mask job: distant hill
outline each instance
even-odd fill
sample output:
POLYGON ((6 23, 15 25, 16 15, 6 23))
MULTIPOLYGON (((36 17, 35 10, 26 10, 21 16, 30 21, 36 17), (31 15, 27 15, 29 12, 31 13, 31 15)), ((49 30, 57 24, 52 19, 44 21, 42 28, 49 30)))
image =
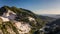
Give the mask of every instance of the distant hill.
POLYGON ((38 17, 39 18, 47 22, 51 22, 55 20, 56 20, 56 18, 50 17, 49 16, 37 15, 38 17))
POLYGON ((58 19, 60 18, 60 14, 46 14, 42 16, 46 16, 58 19))

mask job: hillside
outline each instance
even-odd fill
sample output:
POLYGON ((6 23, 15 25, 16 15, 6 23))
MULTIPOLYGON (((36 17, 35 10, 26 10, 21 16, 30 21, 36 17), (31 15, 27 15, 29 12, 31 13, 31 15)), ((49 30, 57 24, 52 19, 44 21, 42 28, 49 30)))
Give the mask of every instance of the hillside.
POLYGON ((49 27, 45 27, 44 31, 45 29, 45 34, 60 34, 60 19, 56 19, 56 20, 46 25, 46 26, 50 26, 49 27))
POLYGON ((36 14, 35 14, 32 12, 28 10, 21 8, 17 8, 13 6, 14 7, 4 6, 0 8, 0 34, 34 34, 35 31, 40 29, 45 23, 45 22, 37 17, 36 14))

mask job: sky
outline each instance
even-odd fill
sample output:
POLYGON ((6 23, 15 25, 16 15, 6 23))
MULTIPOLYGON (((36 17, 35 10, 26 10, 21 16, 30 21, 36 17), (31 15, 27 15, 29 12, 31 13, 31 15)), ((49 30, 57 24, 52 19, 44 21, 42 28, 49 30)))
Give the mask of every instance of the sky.
POLYGON ((0 0, 0 7, 5 6, 3 5, 11 6, 15 6, 19 8, 22 8, 30 10, 37 14, 60 14, 60 0, 0 0))

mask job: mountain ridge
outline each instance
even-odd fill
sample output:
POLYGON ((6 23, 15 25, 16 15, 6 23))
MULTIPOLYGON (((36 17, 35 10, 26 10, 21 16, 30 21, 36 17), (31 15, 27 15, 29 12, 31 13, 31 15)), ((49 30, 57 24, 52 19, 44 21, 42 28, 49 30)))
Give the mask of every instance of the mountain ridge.
MULTIPOLYGON (((38 30, 44 26, 48 21, 46 21, 51 19, 48 19, 47 15, 46 17, 38 15, 29 10, 21 8, 14 7, 4 6, 0 8, 0 28, 1 32, 0 30, 1 34, 33 34, 38 30), (44 20, 44 18, 45 18, 45 19, 44 20)), ((50 17, 49 16, 49 18, 50 18, 50 17)))
MULTIPOLYGON (((34 27, 35 29, 40 28, 40 26, 39 27, 37 27, 38 25, 36 25, 37 24, 37 20, 36 21, 37 18, 33 12, 30 12, 29 10, 26 10, 26 9, 21 9, 21 8, 20 9, 15 7, 8 7, 8 6, 4 6, 0 8, 0 18, 2 18, 0 20, 2 19, 2 21, 0 22, 0 25, 1 27, 0 26, 1 34, 33 34, 33 31, 32 30, 34 27), (29 33, 30 31, 31 33, 29 33), (37 27, 37 28, 36 28, 37 27)), ((39 25, 41 25, 39 24, 39 25)))

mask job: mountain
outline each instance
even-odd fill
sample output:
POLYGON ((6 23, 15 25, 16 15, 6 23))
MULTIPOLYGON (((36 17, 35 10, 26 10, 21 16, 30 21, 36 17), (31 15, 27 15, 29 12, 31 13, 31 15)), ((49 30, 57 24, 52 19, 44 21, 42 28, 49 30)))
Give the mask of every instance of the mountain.
POLYGON ((60 18, 60 14, 46 14, 42 16, 46 16, 58 19, 60 18))
POLYGON ((39 18, 41 17, 39 17, 31 11, 26 9, 21 8, 17 8, 13 6, 14 7, 4 6, 0 8, 0 34, 34 34, 34 32, 38 30, 42 27, 43 27, 44 24, 45 26, 45 21, 41 19, 39 18))
POLYGON ((51 22, 55 20, 56 20, 56 18, 50 17, 49 16, 37 15, 38 17, 39 18, 47 22, 51 22))

